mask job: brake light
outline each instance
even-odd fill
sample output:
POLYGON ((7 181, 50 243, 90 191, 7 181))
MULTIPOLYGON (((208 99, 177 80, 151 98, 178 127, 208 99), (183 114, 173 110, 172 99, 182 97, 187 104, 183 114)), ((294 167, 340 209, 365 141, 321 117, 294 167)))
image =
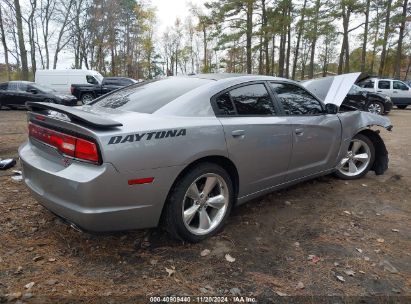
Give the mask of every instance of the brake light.
POLYGON ((97 164, 100 163, 100 159, 96 143, 80 138, 49 129, 29 122, 29 136, 39 141, 51 146, 55 148, 63 154, 70 157, 76 158, 76 159, 89 161, 97 164))

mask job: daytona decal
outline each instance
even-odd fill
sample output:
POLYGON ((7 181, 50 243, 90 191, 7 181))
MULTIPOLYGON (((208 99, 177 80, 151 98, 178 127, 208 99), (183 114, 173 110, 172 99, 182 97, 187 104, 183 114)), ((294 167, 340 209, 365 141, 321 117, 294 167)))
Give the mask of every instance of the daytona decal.
POLYGON ((108 145, 115 144, 131 142, 137 142, 143 140, 161 139, 171 137, 185 136, 186 134, 186 129, 181 129, 179 130, 175 130, 159 131, 143 133, 131 134, 124 136, 115 136, 111 137, 108 143, 108 145))

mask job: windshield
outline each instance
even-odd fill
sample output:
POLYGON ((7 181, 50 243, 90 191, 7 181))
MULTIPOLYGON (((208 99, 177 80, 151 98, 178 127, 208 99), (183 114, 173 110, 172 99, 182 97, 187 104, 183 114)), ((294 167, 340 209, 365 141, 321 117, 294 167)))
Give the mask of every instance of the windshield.
POLYGON ((33 88, 46 93, 53 93, 57 92, 57 91, 46 85, 33 84, 32 86, 33 88))
POLYGON ((356 85, 352 85, 352 86, 348 94, 353 95, 357 95, 361 94, 362 90, 363 92, 362 88, 356 85))
POLYGON ((128 86, 124 88, 103 96, 91 104, 93 105, 108 108, 125 110, 151 114, 175 99, 188 92, 196 88, 213 81, 213 80, 195 78, 181 77, 172 77, 160 80, 148 81, 128 86))

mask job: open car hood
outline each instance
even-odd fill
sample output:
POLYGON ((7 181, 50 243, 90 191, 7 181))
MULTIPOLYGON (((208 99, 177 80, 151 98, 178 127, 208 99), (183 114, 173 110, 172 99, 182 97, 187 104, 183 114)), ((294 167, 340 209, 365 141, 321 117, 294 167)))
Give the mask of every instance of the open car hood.
POLYGON ((356 73, 352 73, 335 76, 316 79, 308 80, 300 84, 313 93, 322 100, 324 104, 331 103, 340 106, 343 102, 346 96, 350 90, 353 84, 355 83, 362 73, 358 72, 356 73))

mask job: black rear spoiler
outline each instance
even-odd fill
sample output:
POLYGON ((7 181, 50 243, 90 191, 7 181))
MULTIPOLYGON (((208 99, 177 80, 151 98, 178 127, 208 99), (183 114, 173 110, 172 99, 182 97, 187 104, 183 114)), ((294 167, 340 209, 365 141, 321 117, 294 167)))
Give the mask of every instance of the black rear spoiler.
POLYGON ((62 105, 42 102, 27 102, 26 105, 30 111, 39 113, 45 110, 49 110, 54 111, 65 114, 69 117, 71 121, 75 121, 97 128, 105 128, 118 127, 123 125, 119 122, 106 118, 84 111, 75 108, 62 105))

